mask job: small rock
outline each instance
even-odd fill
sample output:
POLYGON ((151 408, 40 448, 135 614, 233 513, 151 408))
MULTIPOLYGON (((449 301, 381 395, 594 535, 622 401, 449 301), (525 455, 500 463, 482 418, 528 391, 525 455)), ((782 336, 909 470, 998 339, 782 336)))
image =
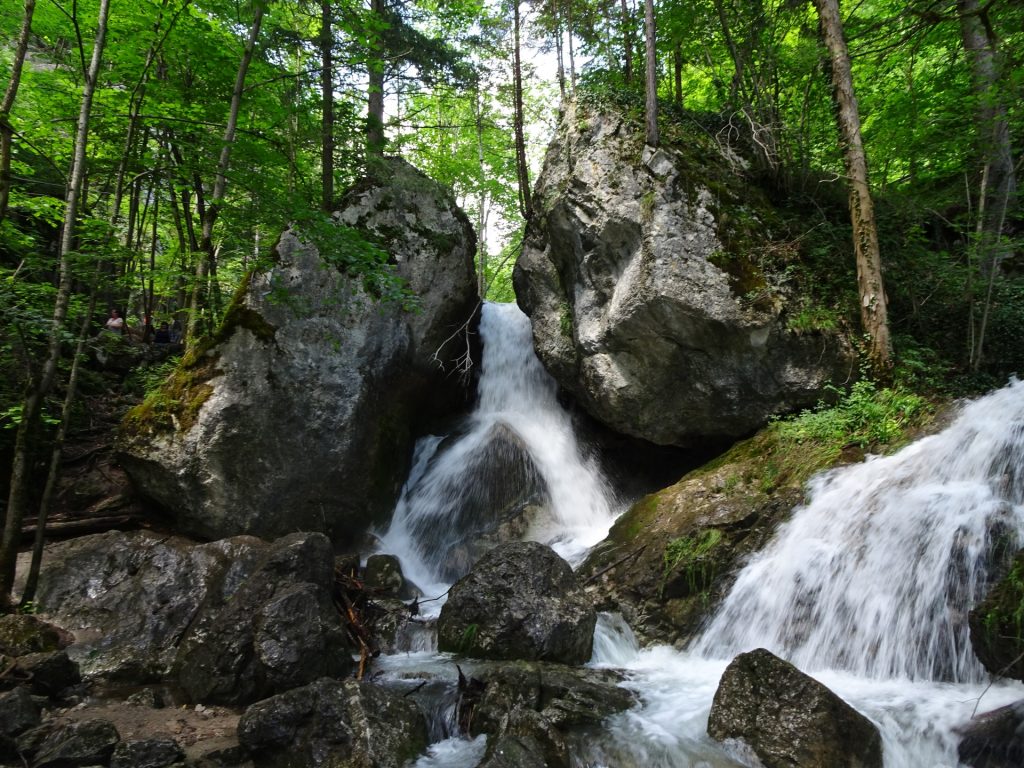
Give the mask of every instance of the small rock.
POLYGON ((10 614, 0 616, 0 653, 10 656, 22 656, 27 654, 62 650, 73 642, 73 635, 60 628, 31 615, 10 614))
POLYGON ((173 764, 184 758, 184 753, 180 746, 172 739, 148 739, 123 742, 116 745, 110 764, 110 768, 164 768, 173 764))
POLYGON ((979 715, 957 730, 961 735, 958 751, 959 761, 973 768, 1018 768, 1024 764, 1024 699, 1007 706, 979 715))
POLYGON ((17 659, 15 669, 22 674, 31 677, 31 691, 39 695, 56 696, 68 688, 81 682, 78 665, 69 658, 66 650, 35 653, 22 656, 17 659))
POLYGON ((68 768, 72 766, 107 765, 120 738, 114 725, 104 720, 94 719, 62 724, 50 732, 39 746, 32 768, 68 768))
POLYGON ((39 708, 26 688, 18 687, 10 691, 0 694, 0 736, 12 739, 31 728, 37 726, 42 721, 39 708))

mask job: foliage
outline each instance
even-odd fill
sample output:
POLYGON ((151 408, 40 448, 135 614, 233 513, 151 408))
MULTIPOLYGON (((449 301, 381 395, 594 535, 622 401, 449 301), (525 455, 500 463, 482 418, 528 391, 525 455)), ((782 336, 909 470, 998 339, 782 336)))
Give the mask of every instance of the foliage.
POLYGON ((715 528, 709 528, 693 535, 673 539, 666 545, 663 557, 663 585, 672 573, 678 569, 685 573, 690 590, 694 591, 700 586, 709 582, 713 577, 708 556, 722 541, 722 531, 715 528))
POLYGON ((822 444, 843 447, 853 445, 862 448, 891 444, 900 439, 906 428, 920 412, 927 407, 927 402, 920 396, 900 389, 880 388, 870 379, 862 379, 853 384, 847 394, 832 386, 828 389, 840 399, 834 405, 820 404, 816 409, 805 411, 792 419, 778 422, 779 435, 785 439, 797 442, 812 441, 822 444))

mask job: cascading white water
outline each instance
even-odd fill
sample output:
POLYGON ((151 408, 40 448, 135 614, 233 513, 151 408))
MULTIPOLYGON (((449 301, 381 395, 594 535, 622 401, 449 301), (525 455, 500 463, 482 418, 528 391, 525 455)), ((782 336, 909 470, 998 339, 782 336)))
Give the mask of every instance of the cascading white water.
POLYGON ((914 443, 892 457, 880 458, 819 476, 810 486, 810 500, 740 574, 728 598, 693 650, 702 655, 723 658, 754 647, 766 647, 807 671, 823 669, 845 670, 864 677, 978 682, 985 676, 970 646, 967 612, 983 596, 991 552, 1024 542, 1024 383, 1016 383, 968 406, 947 430, 914 443))
POLYGON ((529 319, 513 304, 484 304, 480 328, 484 351, 478 388, 479 401, 463 432, 446 438, 427 437, 418 444, 413 468, 387 532, 380 537, 379 550, 400 556, 405 574, 428 594, 441 594, 469 565, 455 555, 460 544, 481 531, 472 510, 489 513, 497 500, 507 501, 525 490, 533 494, 528 502, 542 510, 531 518, 525 538, 548 543, 571 562, 604 537, 614 517, 612 495, 595 463, 580 454, 569 416, 556 400, 556 385, 534 354, 529 319))
POLYGON ((990 686, 971 651, 966 624, 967 612, 986 587, 992 552, 1024 542, 1024 383, 1017 382, 965 407, 952 426, 887 458, 878 458, 820 476, 811 484, 809 504, 797 510, 768 546, 742 570, 724 603, 692 649, 682 654, 664 647, 639 651, 620 626, 606 617, 599 625, 594 664, 626 668, 644 706, 610 721, 608 738, 594 741, 581 764, 682 767, 738 764, 704 736, 712 695, 728 660, 741 652, 765 646, 813 675, 874 721, 882 734, 886 768, 926 768, 957 765, 955 727, 969 720, 973 712, 993 709, 1024 697, 1024 685, 1005 682, 990 686))
MULTIPOLYGON (((606 731, 579 744, 573 764, 590 768, 731 768, 743 763, 706 736, 707 717, 721 673, 733 655, 766 646, 816 677, 877 724, 882 735, 886 768, 928 768, 957 765, 955 728, 973 715, 1024 698, 1024 685, 1002 682, 990 686, 969 647, 966 612, 987 586, 992 553, 1024 543, 1024 383, 1015 383, 969 405, 949 428, 896 454, 825 474, 810 484, 810 499, 779 531, 770 545, 741 571, 729 596, 692 649, 682 652, 664 646, 641 649, 620 617, 602 616, 595 635, 594 665, 624 669, 641 705, 608 720, 606 731)), ((531 518, 527 537, 552 543, 573 560, 603 537, 613 517, 604 481, 575 445, 569 418, 556 402, 554 385, 533 354, 528 320, 513 306, 486 305, 481 326, 484 347, 479 404, 463 429, 453 436, 426 438, 418 445, 414 468, 380 549, 400 556, 407 575, 429 593, 439 594, 467 564, 457 553, 481 530, 475 514, 497 504, 533 505, 543 512, 531 518)), ((439 741, 416 767, 477 765, 485 745, 456 738, 439 741)), ((400 679, 425 666, 427 678, 439 679, 446 664, 426 643, 421 651, 381 661, 383 671, 400 679)))

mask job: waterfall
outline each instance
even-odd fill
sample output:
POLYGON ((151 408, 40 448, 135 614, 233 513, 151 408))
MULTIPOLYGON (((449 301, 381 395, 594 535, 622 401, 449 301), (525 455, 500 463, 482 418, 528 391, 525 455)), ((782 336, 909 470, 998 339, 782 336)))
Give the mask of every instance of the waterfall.
POLYGON ((775 536, 771 544, 743 569, 726 601, 693 649, 702 656, 725 658, 755 647, 766 647, 806 671, 834 668, 870 678, 979 682, 985 673, 971 650, 967 612, 985 594, 993 554, 1015 550, 1024 538, 1024 383, 1016 383, 967 406, 952 425, 940 433, 918 441, 893 456, 875 459, 818 476, 810 485, 810 499, 775 536))
POLYGON ((413 467, 387 532, 380 537, 379 550, 400 556, 406 576, 428 594, 439 594, 469 569, 479 552, 479 538, 486 544, 510 538, 525 538, 550 544, 572 563, 604 537, 614 518, 612 493, 594 461, 584 456, 577 444, 569 416, 556 400, 556 385, 534 354, 529 319, 513 304, 486 304, 483 308, 480 330, 484 351, 478 387, 478 402, 467 423, 453 435, 426 437, 417 444, 413 467))

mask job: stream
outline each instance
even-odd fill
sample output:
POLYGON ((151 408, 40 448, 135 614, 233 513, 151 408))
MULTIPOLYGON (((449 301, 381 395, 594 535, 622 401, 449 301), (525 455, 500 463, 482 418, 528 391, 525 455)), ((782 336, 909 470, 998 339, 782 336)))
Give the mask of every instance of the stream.
MULTIPOLYGON (((737 653, 765 647, 823 683, 872 721, 881 732, 886 768, 957 767, 955 727, 982 713, 1024 698, 1024 685, 1013 681, 992 683, 971 650, 966 614, 989 586, 989 561, 995 536, 1017 545, 1024 540, 1024 382, 1017 382, 966 405, 951 426, 894 454, 824 473, 811 481, 807 502, 741 570, 729 595, 692 645, 683 651, 666 646, 640 648, 628 625, 618 615, 600 615, 591 666, 621 669, 640 704, 608 720, 603 733, 579 744, 573 761, 581 768, 714 768, 748 764, 706 736, 708 713, 723 670, 737 653)), ((456 434, 424 438, 389 529, 381 534, 379 550, 399 556, 406 576, 428 596, 441 595, 469 567, 482 522, 550 545, 575 566, 605 535, 622 508, 594 461, 576 443, 569 415, 558 405, 555 385, 533 353, 529 321, 515 305, 486 304, 480 325, 484 349, 477 408, 456 434), (509 520, 480 520, 480 510, 508 510, 509 520)), ((455 702, 450 684, 435 683, 431 749, 414 764, 418 767, 474 768, 484 756, 486 740, 461 738, 450 725, 455 702)), ((411 628, 401 652, 382 659, 378 667, 390 679, 452 679, 451 655, 438 653, 428 621, 411 628)), ((428 618, 440 610, 440 601, 423 604, 428 618)))

